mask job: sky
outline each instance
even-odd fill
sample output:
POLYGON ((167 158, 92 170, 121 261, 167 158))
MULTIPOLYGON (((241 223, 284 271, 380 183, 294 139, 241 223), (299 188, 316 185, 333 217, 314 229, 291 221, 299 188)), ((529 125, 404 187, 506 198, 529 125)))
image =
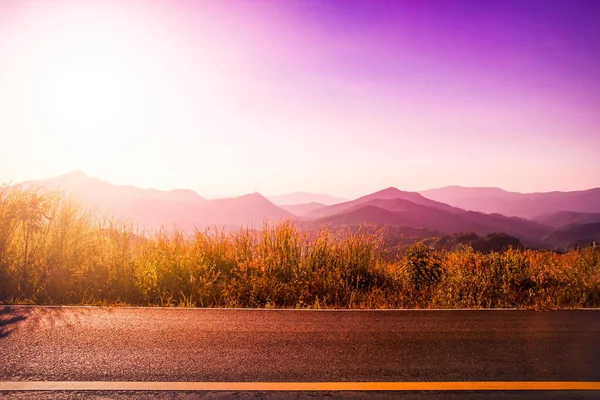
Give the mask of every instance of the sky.
POLYGON ((5 0, 0 3, 0 183, 53 177, 75 170, 116 183, 162 189, 191 188, 206 197, 260 192, 267 195, 300 191, 326 193, 349 198, 391 186, 406 190, 421 190, 449 185, 492 186, 523 192, 585 189, 600 186, 600 0, 482 1, 280 0, 177 1, 5 0))

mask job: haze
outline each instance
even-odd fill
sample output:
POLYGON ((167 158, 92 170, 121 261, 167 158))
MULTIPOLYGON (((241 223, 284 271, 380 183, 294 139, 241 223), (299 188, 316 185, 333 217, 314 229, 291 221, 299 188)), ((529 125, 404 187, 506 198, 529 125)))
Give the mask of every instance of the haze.
POLYGON ((390 186, 414 191, 447 185, 494 186, 522 192, 585 189, 600 185, 600 104, 600 2, 596 1, 299 1, 8 1, 0 2, 0 182, 42 179, 75 170, 116 183, 162 189, 191 188, 205 196, 257 192, 268 194, 307 191, 350 198, 390 186))

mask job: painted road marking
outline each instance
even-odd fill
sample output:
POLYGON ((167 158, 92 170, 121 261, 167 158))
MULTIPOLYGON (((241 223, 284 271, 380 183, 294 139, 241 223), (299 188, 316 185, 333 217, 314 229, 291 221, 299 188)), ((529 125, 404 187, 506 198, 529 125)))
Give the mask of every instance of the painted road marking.
POLYGON ((0 391, 110 391, 114 390, 123 391, 516 391, 540 391, 561 390, 600 391, 600 382, 538 382, 534 381, 526 382, 441 382, 120 382, 98 381, 2 381, 0 385, 0 391))

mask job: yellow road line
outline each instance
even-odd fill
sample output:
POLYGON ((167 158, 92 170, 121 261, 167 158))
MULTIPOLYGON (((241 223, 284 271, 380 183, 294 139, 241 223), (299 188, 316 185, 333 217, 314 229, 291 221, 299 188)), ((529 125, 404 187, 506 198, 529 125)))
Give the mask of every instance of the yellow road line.
POLYGON ((516 390, 525 391, 573 390, 590 391, 600 391, 600 382, 543 382, 539 381, 519 382, 502 382, 498 381, 484 382, 121 382, 99 381, 0 381, 0 391, 110 391, 114 390, 123 391, 512 391, 516 390))

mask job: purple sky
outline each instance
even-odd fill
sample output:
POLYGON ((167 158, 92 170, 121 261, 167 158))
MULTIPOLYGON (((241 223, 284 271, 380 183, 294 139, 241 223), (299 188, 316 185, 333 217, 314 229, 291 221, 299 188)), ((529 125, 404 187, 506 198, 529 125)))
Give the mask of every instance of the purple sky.
POLYGON ((41 178, 78 169, 114 182, 161 188, 191 187, 203 195, 236 194, 257 191, 267 194, 304 190, 351 197, 392 185, 411 191, 454 184, 469 186, 495 186, 518 191, 572 190, 600 186, 600 0, 488 1, 341 1, 156 1, 152 2, 8 0, 0 3, 0 56, 9 62, 0 63, 0 130, 10 145, 0 149, 0 181, 41 178))

